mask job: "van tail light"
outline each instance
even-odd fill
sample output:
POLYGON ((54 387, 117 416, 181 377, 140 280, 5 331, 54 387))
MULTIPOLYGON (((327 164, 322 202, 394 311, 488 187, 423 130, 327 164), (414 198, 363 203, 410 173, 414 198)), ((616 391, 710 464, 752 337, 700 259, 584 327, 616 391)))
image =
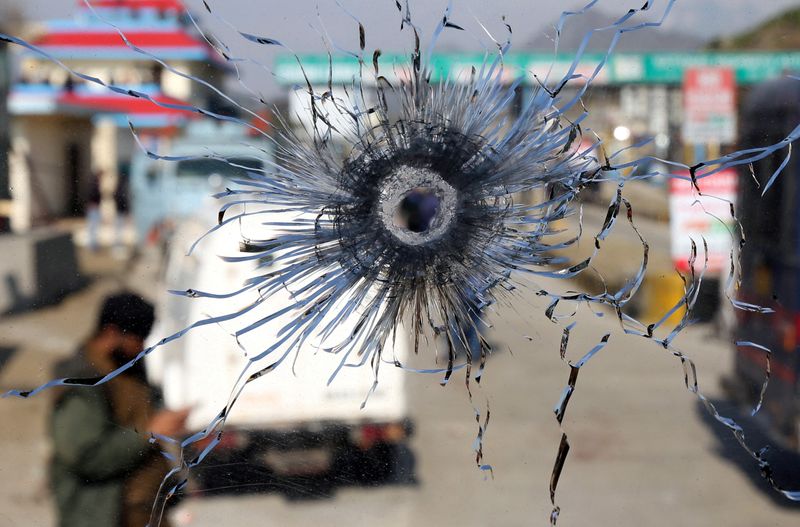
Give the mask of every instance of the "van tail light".
MULTIPOLYGON (((237 449, 245 447, 247 443, 247 435, 235 430, 226 430, 221 434, 219 442, 215 445, 215 450, 237 449)), ((217 438, 217 434, 211 434, 207 437, 197 441, 192 445, 199 451, 201 451, 207 447, 213 440, 217 438)))
POLYGON ((381 442, 388 443, 396 443, 401 441, 406 438, 408 434, 405 426, 400 423, 391 423, 389 424, 366 424, 356 428, 353 432, 352 438, 354 443, 362 450, 367 450, 376 444, 381 442))

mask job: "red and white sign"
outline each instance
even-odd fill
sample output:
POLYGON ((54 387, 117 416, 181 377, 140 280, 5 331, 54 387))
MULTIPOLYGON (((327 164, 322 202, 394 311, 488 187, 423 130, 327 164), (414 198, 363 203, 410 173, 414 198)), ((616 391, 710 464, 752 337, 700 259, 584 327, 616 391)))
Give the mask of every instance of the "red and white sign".
POLYGON ((734 142, 736 137, 736 87, 734 73, 731 68, 719 67, 698 67, 687 69, 684 74, 683 93, 684 120, 682 132, 684 142, 692 144, 706 144, 710 143, 723 144, 734 142))
POLYGON ((730 265, 730 259, 735 223, 731 215, 730 204, 735 202, 737 187, 737 174, 735 170, 729 169, 697 180, 701 193, 697 192, 691 181, 674 178, 670 180, 670 212, 671 254, 673 263, 678 270, 685 272, 689 269, 688 261, 691 254, 691 239, 697 245, 697 256, 694 264, 696 272, 702 271, 706 256, 704 252, 703 239, 708 243, 708 256, 707 272, 717 275, 727 271, 730 265))

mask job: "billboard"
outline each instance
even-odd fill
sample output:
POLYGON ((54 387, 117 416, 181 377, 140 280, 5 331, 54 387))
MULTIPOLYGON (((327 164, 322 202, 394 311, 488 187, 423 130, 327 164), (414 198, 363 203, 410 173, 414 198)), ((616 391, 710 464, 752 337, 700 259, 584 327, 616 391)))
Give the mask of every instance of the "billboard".
POLYGON ((736 138, 736 84, 733 70, 727 67, 705 66, 686 69, 684 76, 683 95, 684 119, 682 133, 683 141, 688 144, 728 144, 734 142, 736 138))
POLYGON ((726 272, 730 266, 730 258, 735 230, 735 222, 731 215, 731 203, 735 203, 737 188, 737 172, 731 168, 697 180, 699 194, 689 179, 688 171, 686 180, 674 178, 670 180, 670 225, 671 255, 674 266, 682 272, 688 271, 692 239, 697 247, 697 256, 694 269, 699 273, 705 264, 705 257, 703 243, 704 238, 708 246, 708 256, 707 273, 718 276, 726 272))

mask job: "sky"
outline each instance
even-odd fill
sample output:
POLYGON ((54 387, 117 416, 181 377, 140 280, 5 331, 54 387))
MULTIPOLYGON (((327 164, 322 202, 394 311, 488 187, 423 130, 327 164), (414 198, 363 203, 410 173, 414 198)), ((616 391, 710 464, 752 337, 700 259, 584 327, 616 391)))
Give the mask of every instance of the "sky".
MULTIPOLYGON (((677 0, 667 27, 678 27, 695 34, 711 36, 744 29, 786 8, 800 5, 799 0, 677 0)), ((515 31, 527 36, 539 31, 558 16, 562 10, 575 8, 583 2, 572 0, 454 0, 454 17, 471 17, 472 13, 484 21, 503 13, 515 24, 515 31)), ((233 22, 265 27, 272 24, 299 21, 315 15, 317 4, 324 13, 336 10, 335 0, 208 0, 215 7, 233 22)), ((27 16, 33 19, 70 16, 79 0, 2 0, 2 2, 21 7, 27 16)), ((365 17, 372 12, 378 20, 375 27, 382 31, 396 26, 396 17, 392 16, 394 0, 342 0, 343 4, 353 12, 365 17)), ((447 4, 447 0, 411 0, 413 13, 421 18, 438 16, 447 4)), ((597 7, 611 12, 634 6, 639 7, 641 0, 600 0, 597 7)), ((200 7, 201 1, 187 0, 186 5, 200 7)), ((667 2, 655 0, 654 9, 662 6, 667 2)))
MULTIPOLYGON (((356 49, 358 42, 357 25, 334 0, 207 0, 217 14, 225 18, 239 30, 279 40, 297 52, 317 52, 325 50, 321 34, 328 34, 336 45, 349 49, 356 49)), ((440 49, 459 51, 487 49, 493 46, 478 22, 482 23, 497 40, 505 40, 505 35, 501 15, 512 25, 517 49, 545 33, 552 33, 552 27, 562 10, 579 7, 583 2, 575 0, 453 0, 452 21, 467 28, 467 32, 447 31, 440 43, 440 49)), ((800 0, 678 0, 666 22, 664 29, 689 33, 704 40, 744 30, 790 7, 800 7, 800 0)), ((399 51, 408 50, 412 44, 410 33, 399 31, 400 20, 393 0, 337 0, 362 21, 366 29, 367 48, 399 51)), ((219 21, 205 15, 201 0, 184 0, 187 5, 215 35, 227 43, 240 56, 248 57, 267 66, 271 65, 278 50, 246 42, 219 21)), ((70 17, 81 0, 0 0, 4 4, 17 5, 30 20, 70 17)), ((412 15, 416 23, 429 35, 447 6, 447 0, 411 0, 412 15)), ((268 71, 252 64, 244 69, 243 78, 248 84, 270 96, 276 89, 268 71)), ((613 15, 622 15, 629 7, 640 7, 644 0, 600 0, 595 8, 613 15)), ((654 20, 667 4, 666 0, 655 0, 647 20, 654 20)))

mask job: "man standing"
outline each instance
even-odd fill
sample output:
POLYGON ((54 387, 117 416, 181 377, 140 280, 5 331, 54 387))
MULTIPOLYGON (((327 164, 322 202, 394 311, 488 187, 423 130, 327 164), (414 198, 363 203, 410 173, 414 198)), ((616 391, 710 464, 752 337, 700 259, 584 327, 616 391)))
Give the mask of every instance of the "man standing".
MULTIPOLYGON (((97 387, 80 386, 61 388, 56 398, 50 422, 53 444, 53 457, 51 465, 51 479, 61 527, 143 527, 149 522, 151 508, 162 480, 170 468, 157 442, 150 442, 151 433, 168 436, 182 432, 188 411, 156 410, 154 389, 147 383, 143 362, 142 360, 110 381, 97 387)), ((56 366, 57 376, 73 379, 90 379, 102 377, 126 363, 139 353, 154 321, 154 307, 133 293, 122 293, 107 298, 103 304, 96 331, 77 355, 56 366)))

